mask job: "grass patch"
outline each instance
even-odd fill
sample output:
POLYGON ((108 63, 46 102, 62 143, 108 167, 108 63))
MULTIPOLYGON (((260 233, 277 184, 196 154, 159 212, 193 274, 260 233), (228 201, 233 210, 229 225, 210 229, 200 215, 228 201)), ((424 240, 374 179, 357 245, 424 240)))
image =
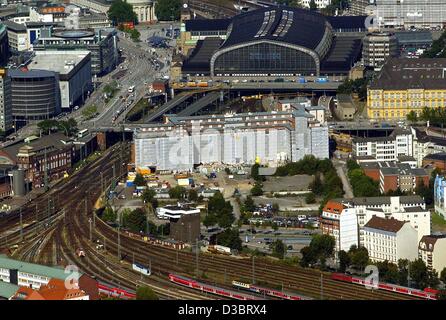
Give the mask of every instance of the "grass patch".
POLYGON ((151 108, 151 106, 150 106, 147 98, 141 98, 129 112, 127 115, 126 120, 131 121, 137 121, 143 119, 145 114, 149 113, 148 112, 151 108))
POLYGON ((434 228, 442 229, 442 230, 446 229, 446 220, 439 214, 435 212, 432 215, 432 224, 434 228))

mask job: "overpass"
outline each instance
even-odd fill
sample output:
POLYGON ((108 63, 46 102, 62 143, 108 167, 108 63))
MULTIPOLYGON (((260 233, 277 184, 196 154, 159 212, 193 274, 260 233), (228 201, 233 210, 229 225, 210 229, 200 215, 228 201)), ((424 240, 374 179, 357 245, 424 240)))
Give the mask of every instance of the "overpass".
POLYGON ((221 96, 221 92, 219 91, 214 91, 209 93, 195 102, 188 106, 183 110, 178 113, 177 112, 177 116, 184 117, 193 115, 209 105, 219 100, 221 96))
MULTIPOLYGON (((339 86, 344 82, 341 81, 331 81, 326 83, 310 82, 305 83, 291 82, 250 82, 228 83, 211 84, 208 88, 222 89, 232 91, 269 91, 273 90, 282 91, 290 91, 294 90, 309 91, 336 91, 339 86)), ((172 87, 175 90, 181 91, 196 90, 198 87, 191 87, 184 85, 173 84, 172 87)))

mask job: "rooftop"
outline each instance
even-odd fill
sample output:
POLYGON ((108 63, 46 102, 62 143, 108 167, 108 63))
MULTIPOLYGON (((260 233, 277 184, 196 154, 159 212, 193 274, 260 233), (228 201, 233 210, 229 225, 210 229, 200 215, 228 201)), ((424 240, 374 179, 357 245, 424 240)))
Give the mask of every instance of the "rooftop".
POLYGON ((32 274, 44 276, 49 278, 53 278, 65 280, 67 275, 62 267, 50 267, 42 265, 30 263, 22 261, 11 259, 4 255, 0 255, 0 267, 8 269, 17 269, 18 271, 25 272, 32 274))
MULTIPOLYGON (((333 200, 342 203, 347 203, 353 205, 362 205, 366 206, 371 205, 369 206, 378 205, 391 205, 391 196, 382 196, 380 197, 359 197, 348 199, 335 199, 333 200)), ((418 195, 411 195, 409 196, 399 196, 400 204, 404 205, 408 205, 408 204, 412 205, 421 204, 425 201, 418 195)))
POLYGON ((68 75, 78 65, 85 60, 90 53, 87 51, 79 51, 36 51, 36 54, 32 60, 32 61, 27 67, 31 70, 35 69, 48 70, 58 73, 62 75, 68 75))
POLYGON ((17 291, 20 288, 17 285, 2 281, 0 281, 0 298, 8 299, 12 297, 17 291))
POLYGON ((420 249, 422 248, 421 246, 423 242, 426 246, 427 247, 423 250, 433 251, 436 243, 438 239, 442 239, 446 238, 446 235, 426 235, 421 238, 419 247, 420 249))
POLYGON ((393 218, 389 219, 383 218, 378 217, 374 215, 365 225, 364 228, 367 228, 379 230, 395 233, 397 232, 403 227, 406 222, 397 220, 393 218))
POLYGON ((400 90, 413 89, 444 89, 446 86, 446 77, 444 71, 446 67, 446 58, 437 58, 433 59, 427 58, 412 59, 406 58, 390 58, 383 67, 380 73, 370 85, 370 89, 400 90))

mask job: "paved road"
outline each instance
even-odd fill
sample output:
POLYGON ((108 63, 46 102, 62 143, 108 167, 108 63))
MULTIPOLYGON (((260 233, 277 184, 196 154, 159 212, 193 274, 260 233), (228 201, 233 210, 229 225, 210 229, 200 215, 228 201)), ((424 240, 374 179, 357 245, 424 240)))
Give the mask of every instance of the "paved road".
POLYGON ((344 196, 344 198, 352 198, 354 197, 351 185, 346 175, 346 172, 345 163, 341 162, 337 159, 333 159, 333 165, 335 166, 338 176, 340 177, 343 184, 344 196))

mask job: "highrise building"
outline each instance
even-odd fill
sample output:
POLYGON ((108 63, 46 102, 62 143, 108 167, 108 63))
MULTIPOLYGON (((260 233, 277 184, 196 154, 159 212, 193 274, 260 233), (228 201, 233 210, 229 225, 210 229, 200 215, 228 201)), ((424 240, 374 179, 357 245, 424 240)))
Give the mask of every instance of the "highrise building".
POLYGON ((6 132, 12 128, 13 119, 12 118, 12 112, 11 91, 11 81, 7 74, 7 70, 3 69, 0 69, 0 130, 6 132))

